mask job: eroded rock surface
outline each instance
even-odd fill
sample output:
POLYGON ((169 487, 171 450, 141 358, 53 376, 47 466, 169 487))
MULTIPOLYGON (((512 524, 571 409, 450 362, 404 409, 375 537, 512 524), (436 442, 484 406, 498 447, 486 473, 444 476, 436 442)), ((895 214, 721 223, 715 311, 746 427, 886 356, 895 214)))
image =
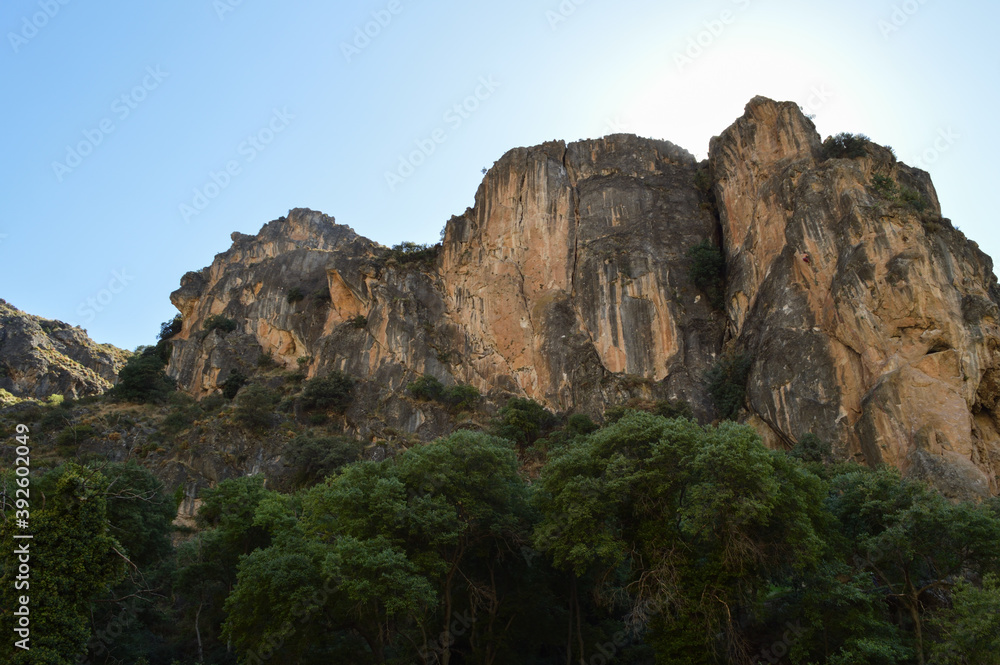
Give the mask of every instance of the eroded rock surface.
POLYGON ((905 473, 934 479, 948 495, 963 496, 996 493, 999 460, 996 381, 998 374, 998 291, 991 260, 942 217, 929 174, 897 162, 889 150, 870 144, 865 158, 824 159, 818 133, 796 105, 757 97, 748 104, 745 115, 712 142, 710 155, 729 271, 727 301, 730 344, 755 358, 748 387, 749 410, 768 438, 789 443, 810 430, 835 443, 841 455, 894 465, 905 473), (908 204, 874 185, 878 175, 898 193, 908 189, 918 203, 908 204))
POLYGON ((60 321, 46 319, 23 312, 0 299, 0 388, 17 398, 32 398, 43 399, 54 394, 75 398, 103 393, 114 385, 118 373, 130 354, 111 345, 96 343, 88 337, 86 331, 60 321))
POLYGON ((318 212, 298 209, 266 225, 256 236, 233 234, 233 246, 202 271, 185 275, 172 300, 185 318, 168 370, 194 396, 212 394, 232 372, 250 373, 263 353, 290 370, 302 365, 310 376, 340 369, 362 380, 347 419, 356 433, 377 439, 397 430, 431 438, 454 426, 405 392, 406 384, 424 374, 476 386, 494 407, 513 395, 530 396, 556 411, 582 411, 598 417, 606 406, 634 398, 687 400, 701 420, 716 418, 704 374, 722 353, 746 352, 753 360, 743 417, 774 447, 788 447, 809 431, 833 442, 839 456, 893 464, 909 475, 928 478, 953 497, 997 494, 1000 463, 1000 296, 990 259, 942 218, 928 174, 897 162, 889 150, 869 144, 864 158, 826 159, 816 129, 795 105, 755 97, 741 118, 712 142, 708 167, 715 205, 696 184, 698 165, 689 153, 669 143, 623 135, 510 150, 486 174, 471 208, 448 222, 438 255, 426 261, 408 262, 318 212), (725 312, 716 310, 690 280, 689 248, 706 239, 723 245, 728 269, 725 312), (238 325, 234 332, 204 331, 210 315, 229 317, 238 325))

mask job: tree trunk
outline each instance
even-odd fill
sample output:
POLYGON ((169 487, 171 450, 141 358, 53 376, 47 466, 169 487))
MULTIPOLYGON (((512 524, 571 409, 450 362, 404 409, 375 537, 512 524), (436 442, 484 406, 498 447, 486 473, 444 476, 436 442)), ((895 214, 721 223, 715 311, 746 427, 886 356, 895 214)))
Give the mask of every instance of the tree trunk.
POLYGON ((203 665, 204 661, 203 648, 199 626, 200 615, 204 603, 200 602, 196 613, 195 626, 198 654, 198 663, 203 665))
POLYGON ((914 631, 916 643, 917 661, 917 665, 924 665, 925 661, 924 654, 922 632, 922 624, 919 609, 919 599, 915 596, 907 596, 907 603, 910 614, 914 624, 914 631))
POLYGON ((582 633, 582 624, 580 602, 578 594, 576 590, 576 579, 574 575, 574 597, 576 601, 576 609, 577 631, 578 641, 580 652, 580 665, 586 665, 585 658, 585 651, 582 633))

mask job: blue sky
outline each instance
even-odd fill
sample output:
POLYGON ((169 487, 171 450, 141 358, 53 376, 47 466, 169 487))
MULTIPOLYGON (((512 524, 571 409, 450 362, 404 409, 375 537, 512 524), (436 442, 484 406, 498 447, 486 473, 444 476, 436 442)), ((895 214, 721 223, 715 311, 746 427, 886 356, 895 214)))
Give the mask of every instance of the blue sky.
POLYGON ((509 149, 554 139, 577 140, 622 131, 671 141, 704 158, 710 138, 729 126, 754 94, 799 102, 813 115, 821 135, 861 131, 932 173, 946 215, 989 254, 1000 257, 993 198, 1000 142, 995 126, 1000 68, 1000 4, 965 0, 850 1, 814 3, 786 0, 720 0, 692 3, 633 0, 508 0, 502 3, 414 0, 266 3, 261 0, 191 0, 181 3, 84 2, 80 0, 7 0, 0 11, 4 119, 0 232, 0 296, 25 311, 83 326, 94 339, 128 348, 153 341, 159 324, 176 313, 168 297, 186 271, 199 270, 230 245, 230 232, 256 233, 263 224, 297 206, 321 210, 379 243, 435 242, 446 220, 471 205, 482 171, 509 149))

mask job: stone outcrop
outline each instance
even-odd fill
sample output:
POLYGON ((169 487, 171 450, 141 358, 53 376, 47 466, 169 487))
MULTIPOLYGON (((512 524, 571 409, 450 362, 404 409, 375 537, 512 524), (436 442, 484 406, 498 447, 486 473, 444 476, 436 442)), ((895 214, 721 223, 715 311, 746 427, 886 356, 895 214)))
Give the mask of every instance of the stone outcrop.
POLYGON ((49 320, 23 312, 0 299, 0 388, 16 398, 32 398, 43 399, 54 394, 75 398, 103 393, 115 384, 118 372, 124 365, 130 353, 107 344, 98 344, 88 337, 86 331, 57 320, 49 320))
POLYGON ((727 336, 731 345, 754 358, 748 388, 748 408, 755 425, 775 444, 789 444, 810 430, 833 442, 840 455, 896 466, 907 474, 931 478, 948 494, 962 496, 996 494, 1000 455, 996 382, 1000 370, 997 284, 991 260, 942 217, 929 174, 897 162, 890 150, 869 143, 866 156, 853 159, 826 159, 813 125, 795 106, 757 97, 748 104, 745 115, 712 142, 710 156, 728 265, 727 336))
POLYGON ((889 150, 868 143, 864 158, 827 159, 814 127, 795 105, 755 98, 742 117, 712 142, 707 165, 670 143, 620 135, 573 143, 554 142, 509 151, 487 172, 470 209, 448 221, 440 248, 416 256, 379 246, 318 212, 297 209, 251 236, 234 233, 232 247, 201 272, 186 274, 172 299, 185 319, 167 371, 189 392, 200 397, 216 391, 233 372, 251 373, 261 356, 313 376, 338 369, 362 380, 347 420, 356 433, 376 439, 404 431, 429 439, 452 425, 406 393, 405 385, 423 374, 478 387, 493 408, 513 395, 532 397, 554 410, 600 414, 606 406, 632 399, 685 399, 703 421, 716 417, 704 375, 722 353, 745 353, 752 361, 744 417, 775 447, 789 447, 808 431, 834 443, 838 456, 892 464, 910 475, 929 478, 953 497, 996 494, 1000 456, 999 293, 989 259, 942 218, 928 174, 897 162, 889 150), (723 246, 728 270, 724 313, 691 283, 689 249, 705 239, 723 246), (236 331, 205 330, 212 315, 233 319, 236 331))

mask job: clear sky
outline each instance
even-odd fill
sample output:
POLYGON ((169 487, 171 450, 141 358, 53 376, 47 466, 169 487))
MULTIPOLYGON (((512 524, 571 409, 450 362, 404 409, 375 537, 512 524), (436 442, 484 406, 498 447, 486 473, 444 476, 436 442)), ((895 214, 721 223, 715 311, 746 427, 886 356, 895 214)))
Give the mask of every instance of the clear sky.
POLYGON ((993 196, 1000 171, 996 114, 1000 99, 1000 3, 969 0, 839 0, 716 0, 687 3, 638 0, 507 0, 503 2, 400 0, 265 2, 261 0, 187 0, 183 2, 84 2, 80 0, 6 0, 0 9, 3 139, 0 173, 0 296, 25 311, 82 326, 97 340, 129 348, 154 341, 159 324, 177 313, 168 300, 184 272, 201 269, 230 245, 230 232, 256 233, 263 224, 297 206, 321 210, 379 243, 436 242, 446 219, 470 206, 482 172, 509 149, 555 139, 574 140, 623 131, 669 140, 704 158, 709 140, 733 122, 754 94, 798 102, 813 114, 820 133, 862 132, 931 172, 947 217, 992 255, 1000 257, 993 196))

